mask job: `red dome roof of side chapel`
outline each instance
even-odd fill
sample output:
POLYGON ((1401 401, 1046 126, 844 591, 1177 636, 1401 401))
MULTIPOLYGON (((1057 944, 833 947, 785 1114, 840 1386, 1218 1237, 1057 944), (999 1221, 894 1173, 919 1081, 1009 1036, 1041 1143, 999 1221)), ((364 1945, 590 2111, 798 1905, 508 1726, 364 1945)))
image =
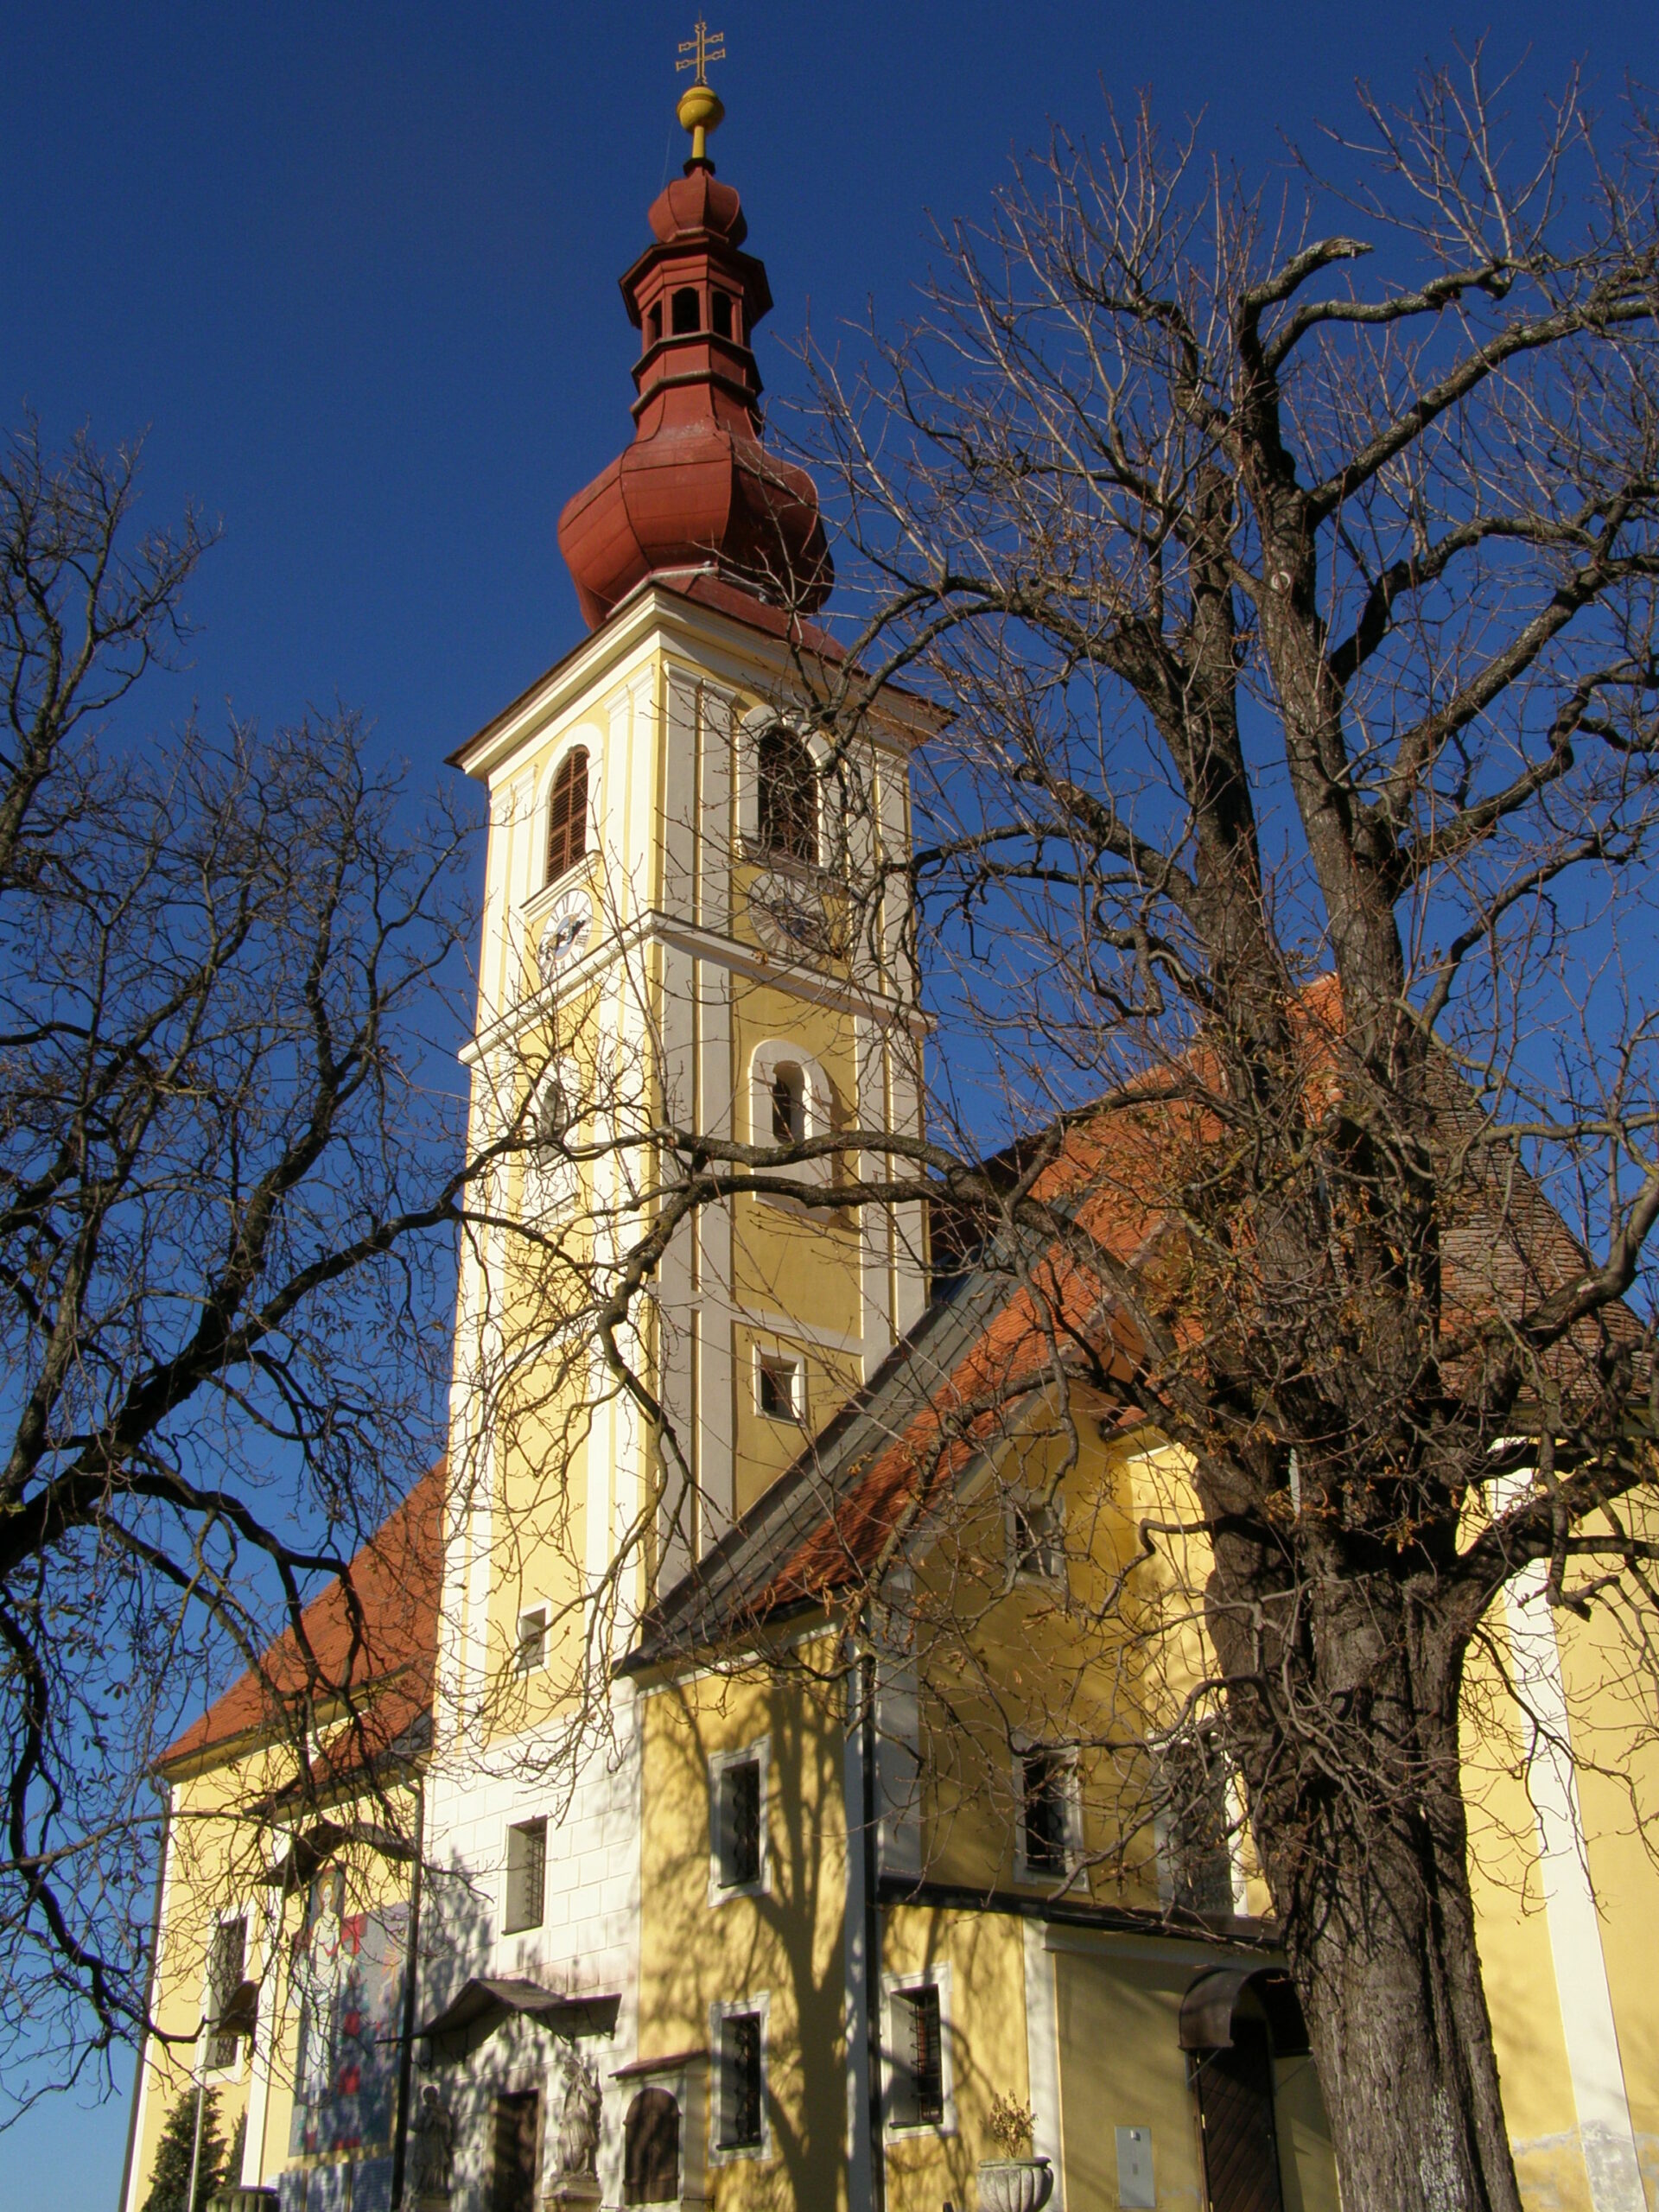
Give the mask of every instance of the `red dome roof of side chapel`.
POLYGON ((691 161, 648 211, 653 242, 620 281, 630 319, 643 338, 635 369, 634 440, 607 468, 564 507, 558 535, 588 626, 597 628, 627 594, 650 576, 682 588, 707 578, 770 607, 810 614, 827 599, 834 577, 813 483, 807 473, 768 454, 762 441, 760 376, 750 342, 754 327, 772 305, 763 264, 741 250, 747 229, 737 192, 717 179, 709 161, 691 161))

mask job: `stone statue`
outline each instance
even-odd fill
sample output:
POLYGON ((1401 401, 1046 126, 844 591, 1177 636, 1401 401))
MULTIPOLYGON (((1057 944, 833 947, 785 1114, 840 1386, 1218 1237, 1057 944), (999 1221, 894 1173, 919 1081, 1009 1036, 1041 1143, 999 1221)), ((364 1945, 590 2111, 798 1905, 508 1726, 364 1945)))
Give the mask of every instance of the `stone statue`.
POLYGON ((412 2122, 409 2183, 416 2204, 448 2203, 453 2175, 454 2120, 440 2101, 437 2088, 429 2084, 422 2089, 420 2107, 412 2122))
POLYGON ((558 2135, 560 2171, 564 2177, 595 2177, 602 2094, 594 2062, 582 2058, 571 2045, 564 2059, 565 2086, 558 2135))

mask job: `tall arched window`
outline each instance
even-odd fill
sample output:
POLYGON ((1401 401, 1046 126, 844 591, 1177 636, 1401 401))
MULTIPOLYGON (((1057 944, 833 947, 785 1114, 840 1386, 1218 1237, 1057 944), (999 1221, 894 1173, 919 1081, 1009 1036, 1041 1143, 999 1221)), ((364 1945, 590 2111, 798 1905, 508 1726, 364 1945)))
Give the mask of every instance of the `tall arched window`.
POLYGON ((677 2100, 664 2089, 648 2088, 639 2093, 630 2106, 625 2123, 623 2201, 627 2205, 657 2204, 677 2200, 679 2194, 679 2150, 680 2115, 677 2100))
POLYGON ((671 305, 672 334, 685 334, 696 333, 700 328, 701 316, 699 296, 694 289, 685 288, 676 291, 672 296, 671 305))
POLYGON ((550 802, 546 880, 550 883, 585 855, 588 804, 588 755, 585 748, 576 747, 566 755, 555 775, 550 802))
POLYGON ((760 735, 756 747, 758 796, 758 842, 765 851, 813 865, 817 861, 817 778, 809 748, 799 734, 780 721, 771 723, 760 735))

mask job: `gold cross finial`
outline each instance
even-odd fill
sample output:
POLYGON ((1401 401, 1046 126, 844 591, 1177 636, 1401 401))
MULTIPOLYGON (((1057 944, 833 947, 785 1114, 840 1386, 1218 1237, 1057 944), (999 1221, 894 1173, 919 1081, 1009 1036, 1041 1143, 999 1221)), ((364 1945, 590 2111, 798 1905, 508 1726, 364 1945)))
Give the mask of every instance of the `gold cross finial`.
POLYGON ((694 70, 693 82, 682 95, 677 107, 677 120, 692 136, 691 163, 711 165, 707 154, 707 134, 717 127, 724 114, 723 105, 707 82, 706 71, 709 63, 726 59, 723 32, 709 32, 704 18, 698 18, 693 40, 680 42, 677 72, 694 70))
POLYGON ((677 61, 677 73, 690 68, 695 69, 694 85, 707 85, 706 70, 709 63, 726 59, 722 31, 709 32, 705 20, 698 17, 693 40, 680 42, 678 51, 682 58, 677 61))

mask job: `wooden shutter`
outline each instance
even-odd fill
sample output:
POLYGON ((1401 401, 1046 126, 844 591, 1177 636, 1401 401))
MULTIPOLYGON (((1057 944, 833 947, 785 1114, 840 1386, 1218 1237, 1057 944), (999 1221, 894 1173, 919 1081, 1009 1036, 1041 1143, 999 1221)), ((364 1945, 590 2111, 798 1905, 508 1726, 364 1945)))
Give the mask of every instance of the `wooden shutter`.
POLYGON ((550 804, 546 879, 550 883, 585 855, 588 803, 588 753, 579 747, 567 754, 556 773, 550 804))

